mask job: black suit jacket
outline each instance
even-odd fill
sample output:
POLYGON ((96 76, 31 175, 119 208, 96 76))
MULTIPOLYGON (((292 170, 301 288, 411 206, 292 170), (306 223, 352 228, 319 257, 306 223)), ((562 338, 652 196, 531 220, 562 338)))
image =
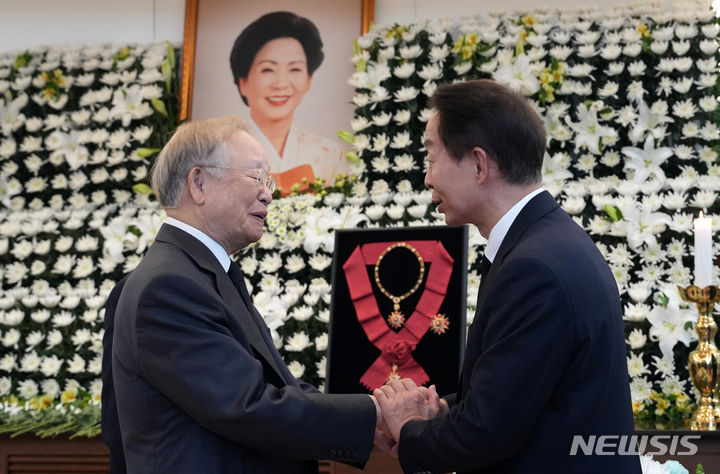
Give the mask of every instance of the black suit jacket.
POLYGON ((363 464, 371 451, 375 422, 375 406, 367 395, 326 395, 294 379, 271 343, 267 329, 256 310, 245 302, 215 257, 201 242, 178 228, 164 225, 141 263, 131 274, 124 287, 117 307, 113 345, 113 374, 124 449, 129 472, 206 473, 294 473, 317 472, 317 458, 363 464))
POLYGON ((460 472, 509 474, 518 473, 618 473, 629 474, 640 473, 639 456, 569 456, 573 435, 634 434, 621 308, 616 283, 607 264, 588 235, 563 212, 549 193, 543 192, 529 201, 519 214, 506 235, 479 294, 477 312, 469 330, 461 377, 456 396, 449 398, 451 409, 447 416, 427 421, 411 421, 402 428, 398 456, 405 471, 460 472))
POLYGON ((127 279, 127 275, 118 282, 109 295, 105 306, 104 321, 102 372, 101 376, 103 384, 102 392, 101 421, 102 436, 110 452, 110 474, 123 474, 127 472, 126 468, 116 402, 112 372, 112 344, 114 329, 114 321, 117 304, 123 287, 127 279))

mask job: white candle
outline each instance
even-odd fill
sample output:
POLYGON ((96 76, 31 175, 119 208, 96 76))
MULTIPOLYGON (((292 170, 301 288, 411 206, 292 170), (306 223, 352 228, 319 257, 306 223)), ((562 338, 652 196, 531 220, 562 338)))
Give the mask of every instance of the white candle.
POLYGON ((712 250, 711 219, 705 217, 701 210, 699 217, 694 220, 695 260, 695 275, 694 284, 701 288, 712 285, 712 263, 713 265, 712 250))

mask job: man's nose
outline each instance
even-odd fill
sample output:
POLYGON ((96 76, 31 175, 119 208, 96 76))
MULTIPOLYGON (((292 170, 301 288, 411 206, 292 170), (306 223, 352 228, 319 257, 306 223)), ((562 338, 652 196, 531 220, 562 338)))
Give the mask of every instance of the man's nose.
POLYGON ((432 183, 431 182, 430 175, 429 171, 425 173, 424 183, 425 187, 429 189, 433 189, 432 183))

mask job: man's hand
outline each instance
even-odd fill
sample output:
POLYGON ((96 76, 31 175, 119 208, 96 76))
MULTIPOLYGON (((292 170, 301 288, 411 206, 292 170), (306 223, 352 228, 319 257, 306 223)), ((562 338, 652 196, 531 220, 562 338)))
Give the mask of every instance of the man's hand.
POLYGON ((442 407, 434 385, 429 388, 419 387, 410 379, 403 379, 399 381, 394 380, 374 391, 374 395, 380 405, 385 423, 393 438, 397 442, 403 425, 408 421, 416 419, 429 419, 438 415, 442 407))
POLYGON ((391 454, 397 457, 397 444, 393 439, 391 434, 386 424, 382 415, 382 411, 376 397, 370 395, 375 404, 377 416, 376 426, 374 438, 374 445, 391 454))

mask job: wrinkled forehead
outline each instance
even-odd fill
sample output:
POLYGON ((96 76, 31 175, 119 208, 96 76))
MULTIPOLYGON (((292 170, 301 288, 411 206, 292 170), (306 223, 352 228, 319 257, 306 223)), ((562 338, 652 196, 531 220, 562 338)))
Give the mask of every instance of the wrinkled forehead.
POLYGON ((225 149, 227 160, 227 166, 247 168, 260 168, 268 171, 268 160, 266 152, 260 143, 248 133, 242 130, 237 130, 225 143, 225 149))

